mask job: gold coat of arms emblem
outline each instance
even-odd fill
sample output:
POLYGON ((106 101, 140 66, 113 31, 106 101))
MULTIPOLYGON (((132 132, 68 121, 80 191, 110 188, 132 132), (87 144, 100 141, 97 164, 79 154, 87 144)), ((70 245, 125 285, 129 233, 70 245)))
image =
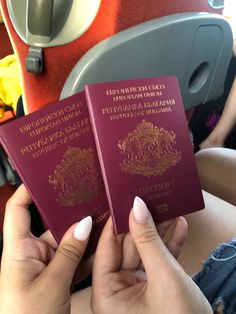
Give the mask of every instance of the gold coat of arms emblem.
POLYGON ((85 149, 81 149, 78 147, 68 147, 67 151, 65 152, 61 163, 57 165, 54 172, 49 177, 49 182, 53 185, 54 189, 58 191, 59 195, 57 202, 62 206, 74 206, 80 204, 86 203, 91 201, 99 195, 100 195, 104 188, 102 176, 100 170, 98 161, 96 157, 96 152, 91 148, 85 149))
POLYGON ((133 131, 128 133, 127 137, 118 141, 118 146, 124 156, 124 161, 120 164, 121 170, 129 174, 133 174, 148 177, 159 175, 163 175, 170 167, 174 167, 182 158, 182 152, 175 149, 176 141, 176 134, 171 130, 167 130, 162 127, 156 127, 153 123, 143 120, 133 131))

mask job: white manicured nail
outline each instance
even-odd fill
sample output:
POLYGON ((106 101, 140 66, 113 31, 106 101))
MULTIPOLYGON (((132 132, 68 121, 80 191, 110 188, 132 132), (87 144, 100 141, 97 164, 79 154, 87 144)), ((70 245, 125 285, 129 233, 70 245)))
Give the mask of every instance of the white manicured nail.
POLYGON ((136 196, 133 203, 133 214, 135 219, 137 223, 143 224, 147 223, 148 220, 150 216, 149 210, 148 210, 146 205, 142 199, 137 196, 136 196))
POLYGON ((92 218, 90 215, 82 220, 76 225, 74 230, 73 233, 74 238, 80 241, 86 241, 88 238, 91 232, 92 228, 92 218))

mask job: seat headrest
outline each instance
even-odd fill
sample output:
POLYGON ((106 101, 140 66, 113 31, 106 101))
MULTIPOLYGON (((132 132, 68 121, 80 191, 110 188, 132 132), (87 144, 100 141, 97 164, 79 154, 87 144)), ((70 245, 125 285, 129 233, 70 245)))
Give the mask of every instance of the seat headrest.
POLYGON ((72 0, 48 0, 44 1, 40 0, 6 0, 7 5, 11 21, 17 33, 27 45, 37 47, 51 47, 65 44, 79 38, 89 27, 95 18, 102 0, 88 0, 84 1, 72 0))

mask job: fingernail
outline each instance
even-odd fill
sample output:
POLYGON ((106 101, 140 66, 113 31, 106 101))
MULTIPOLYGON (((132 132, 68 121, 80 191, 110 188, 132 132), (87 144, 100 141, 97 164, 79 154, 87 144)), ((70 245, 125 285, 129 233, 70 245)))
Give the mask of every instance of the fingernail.
POLYGON ((134 272, 135 277, 137 281, 137 283, 139 283, 146 282, 147 280, 147 276, 145 272, 140 270, 138 270, 134 272))
POLYGON ((74 238, 80 241, 84 241, 87 240, 91 232, 92 228, 92 219, 90 215, 79 222, 75 227, 73 233, 74 238))
POLYGON ((133 203, 133 214, 135 219, 137 223, 143 224, 147 223, 148 220, 150 216, 150 214, 148 210, 146 205, 142 199, 137 196, 136 196, 133 203))

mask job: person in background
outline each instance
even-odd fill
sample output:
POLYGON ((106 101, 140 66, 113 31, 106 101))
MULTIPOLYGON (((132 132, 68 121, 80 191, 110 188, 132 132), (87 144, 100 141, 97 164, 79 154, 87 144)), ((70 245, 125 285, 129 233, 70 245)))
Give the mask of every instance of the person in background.
MULTIPOLYGON (((225 146, 225 142, 232 130, 236 125, 236 78, 235 78, 232 85, 230 92, 227 98, 225 106, 222 114, 218 122, 212 131, 206 139, 201 143, 200 142, 199 148, 201 149, 213 147, 223 147, 225 146)), ((233 48, 234 54, 236 57, 236 38, 233 43, 233 48)))
POLYGON ((223 147, 225 146, 225 142, 234 127, 235 127, 236 123, 236 80, 235 78, 229 94, 222 114, 218 122, 215 127, 206 139, 201 143, 200 142, 199 148, 202 149, 213 147, 223 147))

